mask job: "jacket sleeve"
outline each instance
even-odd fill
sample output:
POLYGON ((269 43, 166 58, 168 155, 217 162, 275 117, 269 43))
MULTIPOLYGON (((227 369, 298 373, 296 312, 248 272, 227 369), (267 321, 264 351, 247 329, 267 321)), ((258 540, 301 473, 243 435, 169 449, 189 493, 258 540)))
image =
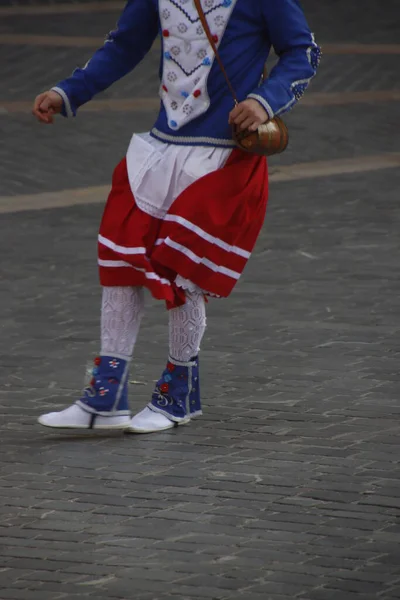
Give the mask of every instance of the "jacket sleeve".
POLYGON ((268 36, 279 59, 266 81, 248 96, 260 102, 271 118, 291 109, 304 93, 310 81, 314 77, 320 61, 321 51, 318 45, 316 44, 298 0, 261 0, 263 5, 263 16, 267 29, 268 36))
POLYGON ((109 33, 103 46, 95 52, 93 56, 83 68, 76 69, 70 77, 60 82, 52 89, 62 96, 64 103, 62 114, 66 116, 75 116, 78 108, 89 100, 96 94, 104 90, 133 69, 144 57, 150 49, 158 33, 158 13, 153 2, 149 0, 129 0, 118 22, 115 30, 109 33))

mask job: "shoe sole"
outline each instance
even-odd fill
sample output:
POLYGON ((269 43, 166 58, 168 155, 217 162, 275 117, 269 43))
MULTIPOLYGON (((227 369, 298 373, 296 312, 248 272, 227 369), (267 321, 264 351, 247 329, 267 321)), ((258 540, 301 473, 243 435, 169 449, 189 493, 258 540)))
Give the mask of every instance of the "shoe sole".
POLYGON ((145 429, 133 428, 131 427, 125 430, 125 433, 133 433, 140 434, 155 433, 164 431, 172 429, 177 427, 180 426, 188 424, 191 421, 189 420, 185 421, 179 422, 172 422, 171 425, 162 428, 154 429, 149 430, 149 429, 143 430, 145 429))
POLYGON ((190 418, 193 419, 195 419, 203 415, 202 409, 198 411, 194 412, 190 414, 190 418))
POLYGON ((103 425, 90 427, 82 425, 52 425, 45 423, 38 419, 38 423, 43 426, 50 429, 66 429, 71 430, 69 429, 90 430, 126 430, 129 426, 129 422, 120 424, 112 425, 103 425))

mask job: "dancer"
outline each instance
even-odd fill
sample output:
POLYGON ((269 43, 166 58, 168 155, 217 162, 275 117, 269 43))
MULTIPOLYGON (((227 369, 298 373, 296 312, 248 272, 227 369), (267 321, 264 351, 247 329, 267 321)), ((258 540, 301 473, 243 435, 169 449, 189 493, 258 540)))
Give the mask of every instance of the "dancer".
POLYGON ((138 433, 156 432, 187 423, 202 413, 198 354, 206 325, 205 296, 229 297, 251 254, 264 220, 268 196, 267 163, 265 157, 243 152, 232 139, 232 127, 254 131, 266 121, 291 109, 304 92, 317 68, 321 54, 297 0, 200 0, 225 68, 239 99, 235 107, 193 0, 129 0, 115 29, 84 67, 36 98, 32 113, 43 123, 52 123, 55 114, 71 117, 76 115, 78 108, 134 69, 147 53, 159 34, 162 41, 160 77, 160 111, 151 132, 133 135, 126 156, 116 167, 98 238, 98 263, 103 291, 101 317, 101 351, 95 360, 92 379, 77 401, 63 411, 42 415, 38 421, 43 425, 56 428, 122 429, 138 433), (144 287, 167 305, 169 322, 169 358, 148 405, 131 419, 128 401, 128 374, 144 308, 144 287), (261 73, 272 46, 279 58, 269 77, 261 83, 261 73))

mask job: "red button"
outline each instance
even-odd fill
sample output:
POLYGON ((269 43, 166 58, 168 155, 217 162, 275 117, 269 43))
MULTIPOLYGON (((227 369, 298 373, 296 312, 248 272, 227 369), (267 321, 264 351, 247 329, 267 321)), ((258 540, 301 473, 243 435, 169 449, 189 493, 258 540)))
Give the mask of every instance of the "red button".
POLYGON ((101 364, 101 357, 96 357, 94 361, 94 363, 97 367, 98 366, 101 364))
POLYGON ((167 30, 163 30, 163 32, 162 32, 164 37, 168 37, 170 36, 170 32, 167 30))
POLYGON ((168 90, 166 86, 164 85, 162 85, 162 89, 166 92, 168 92, 168 90))
POLYGON ((198 98, 201 94, 202 93, 201 90, 196 90, 193 92, 193 96, 196 98, 198 98))
POLYGON ((220 40, 219 39, 218 35, 213 35, 212 40, 213 38, 214 43, 216 43, 220 40))

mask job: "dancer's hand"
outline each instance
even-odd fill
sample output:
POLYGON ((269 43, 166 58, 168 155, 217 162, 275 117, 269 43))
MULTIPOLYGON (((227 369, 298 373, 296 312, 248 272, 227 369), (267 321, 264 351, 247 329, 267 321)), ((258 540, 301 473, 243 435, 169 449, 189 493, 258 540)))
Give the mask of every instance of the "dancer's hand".
POLYGON ((53 124, 53 115, 61 112, 63 105, 63 98, 56 92, 51 90, 40 94, 36 97, 32 111, 32 113, 38 120, 40 122, 47 124, 53 124))
POLYGON ((247 99, 236 106, 231 112, 229 116, 229 125, 236 125, 239 131, 245 130, 256 131, 258 127, 269 119, 269 115, 259 102, 253 99, 247 99))

